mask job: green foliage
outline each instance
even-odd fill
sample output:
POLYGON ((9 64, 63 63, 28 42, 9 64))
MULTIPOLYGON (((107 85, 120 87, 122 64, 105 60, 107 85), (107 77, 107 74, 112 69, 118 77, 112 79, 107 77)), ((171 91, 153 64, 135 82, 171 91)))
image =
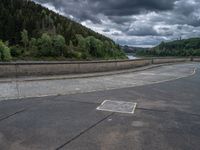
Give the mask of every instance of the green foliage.
POLYGON ((21 40, 23 44, 25 49, 27 48, 27 46, 29 43, 28 33, 27 30, 24 29, 21 33, 21 40))
POLYGON ((23 44, 27 44, 27 34, 22 30, 26 29, 28 32, 29 37, 33 37, 36 38, 40 37, 42 33, 54 34, 58 34, 63 36, 65 39, 67 44, 69 44, 70 40, 74 42, 73 43, 77 42, 76 39, 76 34, 80 34, 84 37, 93 36, 98 39, 102 41, 106 40, 111 41, 110 39, 87 28, 78 23, 73 21, 54 12, 35 3, 35 2, 28 0, 1 0, 0 5, 0 19, 1 17, 0 26, 0 38, 4 41, 9 41, 10 45, 19 44, 23 41, 23 44), (21 42, 21 31, 23 31, 23 34, 25 38, 21 42))
POLYGON ((23 54, 22 49, 19 45, 14 45, 16 46, 12 46, 10 47, 11 55, 11 56, 16 57, 18 57, 23 54))
POLYGON ((53 47, 52 46, 52 39, 47 33, 43 33, 45 34, 42 34, 41 39, 40 37, 37 41, 38 50, 37 55, 40 56, 52 56, 53 47))
POLYGON ((9 61, 13 58, 11 56, 9 47, 1 41, 0 42, 0 60, 5 61, 9 61))
POLYGON ((66 45, 65 40, 65 38, 61 35, 55 35, 52 40, 53 40, 53 44, 54 52, 53 50, 54 54, 52 55, 57 56, 63 56, 64 55, 65 43, 66 45))
POLYGON ((11 55, 16 58, 31 57, 39 58, 48 57, 61 57, 77 59, 97 59, 95 58, 102 59, 117 59, 121 58, 122 59, 126 58, 124 53, 122 51, 119 46, 115 45, 113 42, 105 41, 103 42, 97 39, 92 36, 85 38, 80 35, 76 36, 78 42, 76 46, 75 46, 71 40, 68 45, 66 44, 65 39, 63 36, 59 35, 52 35, 45 33, 43 33, 41 37, 37 39, 35 38, 31 38, 29 42, 28 47, 25 49, 19 45, 13 46, 11 46, 11 55))
POLYGON ((29 0, 1 0, 0 5, 0 38, 4 41, 9 41, 12 56, 16 59, 22 59, 26 57, 35 58, 42 58, 47 57, 51 58, 62 57, 76 59, 109 59, 126 58, 125 55, 117 45, 110 39, 83 26, 82 25, 45 8, 40 5, 33 2, 29 0))
POLYGON ((35 57, 36 55, 37 57, 38 47, 37 42, 38 42, 36 38, 31 38, 31 40, 29 42, 29 47, 30 55, 35 57))
POLYGON ((192 38, 190 39, 178 40, 170 42, 164 43, 166 42, 162 42, 157 46, 149 50, 141 51, 140 51, 136 54, 141 55, 159 56, 200 56, 200 38, 192 38))
POLYGON ((117 58, 126 58, 124 54, 120 48, 120 47, 115 45, 113 42, 105 41, 103 42, 98 39, 97 39, 92 36, 90 36, 86 38, 84 38, 80 35, 77 36, 78 42, 78 47, 83 50, 84 50, 83 57, 84 55, 84 58, 92 57, 97 58, 105 58, 107 59, 112 58, 116 59, 117 58))

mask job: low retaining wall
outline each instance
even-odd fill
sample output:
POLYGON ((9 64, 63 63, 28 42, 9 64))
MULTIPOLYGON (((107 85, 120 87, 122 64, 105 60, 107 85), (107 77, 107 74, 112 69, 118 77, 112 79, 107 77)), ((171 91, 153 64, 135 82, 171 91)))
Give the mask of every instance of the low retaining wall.
POLYGON ((157 64, 168 63, 173 63, 180 62, 191 61, 191 58, 153 58, 152 61, 153 64, 157 64))
POLYGON ((151 59, 144 59, 132 60, 100 61, 85 61, 65 62, 34 62, 14 63, 15 62, 9 63, 0 63, 0 77, 8 77, 27 76, 33 76, 52 75, 56 75, 73 74, 84 73, 101 72, 118 70, 135 68, 152 64, 170 63, 179 62, 189 61, 191 59, 189 58, 155 58, 151 59))
POLYGON ((198 62, 200 62, 200 58, 195 58, 194 56, 193 61, 198 62))

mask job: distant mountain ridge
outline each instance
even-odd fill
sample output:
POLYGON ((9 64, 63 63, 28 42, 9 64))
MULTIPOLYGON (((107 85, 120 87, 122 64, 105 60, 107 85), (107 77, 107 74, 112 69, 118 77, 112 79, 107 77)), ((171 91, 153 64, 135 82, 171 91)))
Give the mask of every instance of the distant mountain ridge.
POLYGON ((149 50, 149 48, 136 47, 125 45, 120 47, 122 48, 122 50, 126 53, 135 53, 139 51, 144 51, 142 50, 146 51, 144 50, 149 50))
POLYGON ((157 46, 147 51, 141 51, 136 54, 140 55, 144 55, 161 56, 200 56, 200 38, 191 38, 189 39, 183 39, 167 42, 162 42, 157 46))

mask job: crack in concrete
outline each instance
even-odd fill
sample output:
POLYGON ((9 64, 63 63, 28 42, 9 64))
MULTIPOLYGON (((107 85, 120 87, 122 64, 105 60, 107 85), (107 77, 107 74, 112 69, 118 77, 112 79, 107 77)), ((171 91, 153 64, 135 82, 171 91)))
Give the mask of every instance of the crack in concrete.
POLYGON ((137 107, 136 110, 139 109, 139 110, 150 111, 160 112, 167 113, 169 111, 163 110, 153 109, 143 108, 137 107))
MULTIPOLYGON (((78 103, 85 104, 98 105, 102 103, 100 102, 93 102, 85 101, 71 100, 68 100, 64 101, 61 102, 67 102, 78 103)), ((56 99, 55 97, 52 101, 56 100, 56 99)), ((56 101, 59 102, 59 100, 56 101)))
POLYGON ((200 114, 190 113, 186 112, 172 111, 161 110, 155 109, 141 108, 136 108, 136 110, 139 109, 139 110, 150 111, 158 112, 167 113, 173 113, 178 114, 178 113, 187 115, 200 117, 200 114))
POLYGON ((27 110, 28 109, 23 109, 21 110, 16 112, 4 117, 0 119, 0 122, 9 118, 15 115, 23 112, 27 110))
POLYGON ((84 134, 90 130, 98 125, 102 122, 104 121, 114 114, 115 113, 112 113, 108 115, 99 121, 94 124, 88 128, 84 130, 77 135, 72 138, 60 146, 55 149, 55 150, 59 150, 63 148, 68 144, 80 137, 80 136, 84 134))

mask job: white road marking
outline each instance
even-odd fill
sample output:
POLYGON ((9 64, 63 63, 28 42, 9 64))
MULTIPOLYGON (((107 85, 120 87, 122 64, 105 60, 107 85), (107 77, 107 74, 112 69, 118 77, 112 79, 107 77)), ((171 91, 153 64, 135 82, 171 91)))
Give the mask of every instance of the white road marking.
POLYGON ((116 101, 108 100, 104 100, 100 106, 95 109, 102 111, 106 111, 120 113, 134 114, 137 104, 137 103, 122 101, 116 101))

